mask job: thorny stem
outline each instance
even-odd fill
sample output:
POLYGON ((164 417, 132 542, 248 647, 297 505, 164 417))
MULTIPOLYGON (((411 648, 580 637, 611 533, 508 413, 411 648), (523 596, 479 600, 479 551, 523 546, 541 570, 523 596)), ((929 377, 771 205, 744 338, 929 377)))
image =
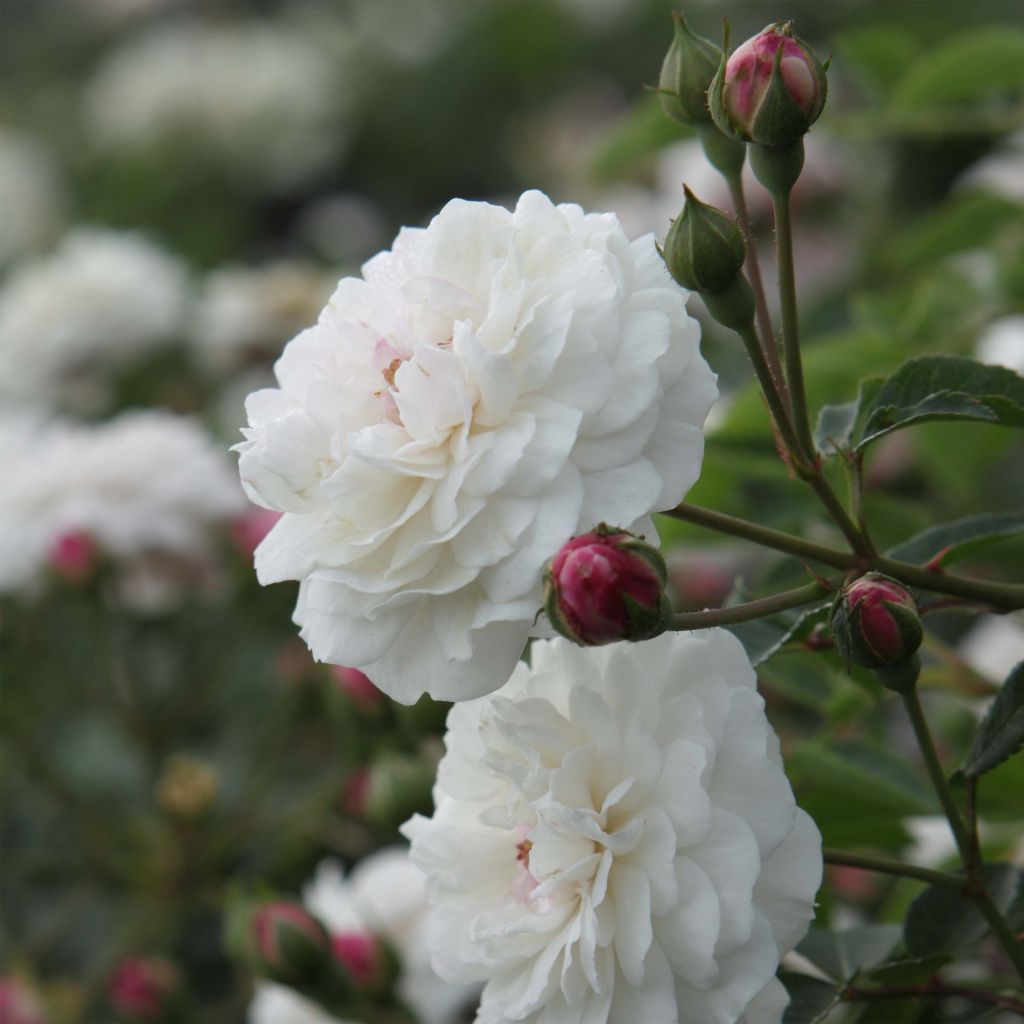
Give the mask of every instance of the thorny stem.
POLYGON ((747 247, 746 270, 754 294, 756 315, 761 344, 769 372, 769 379, 772 383, 772 389, 784 402, 788 401, 788 393, 778 353, 773 326, 760 267, 760 263, 745 196, 741 170, 726 176, 732 200, 747 247))
POLYGON ((960 576, 915 565, 881 555, 866 557, 806 540, 774 529, 688 503, 683 502, 672 509, 665 511, 664 515, 711 529, 721 533, 746 539, 765 547, 843 570, 863 572, 874 569, 901 580, 904 584, 923 590, 968 599, 1005 611, 1024 608, 1024 585, 997 583, 960 576))
POLYGON ((933 742, 916 689, 912 689, 901 695, 932 783, 948 821, 966 873, 964 894, 972 899, 988 922, 994 934, 1024 982, 1024 948, 992 900, 985 887, 981 861, 975 857, 974 847, 947 780, 933 742))
POLYGON ((830 516, 843 533, 853 551, 864 557, 871 557, 875 554, 873 548, 850 518, 835 493, 822 473, 819 465, 815 463, 810 469, 803 471, 798 467, 798 471, 814 491, 830 516))
POLYGON ((1006 996, 987 990, 955 985, 948 985, 937 980, 932 980, 921 985, 872 987, 848 986, 842 993, 842 1001, 859 1001, 863 1000, 932 997, 959 997, 1008 1010, 1024 1015, 1024 1003, 1010 996, 1006 996))
POLYGON ((950 888, 962 893, 964 889, 965 881, 963 877, 876 855, 825 848, 823 852, 824 863, 850 867, 897 876, 913 878, 917 880, 950 888))
POLYGON ((764 396, 783 443, 790 452, 797 451, 799 446, 790 417, 771 369, 751 324, 747 329, 737 331, 744 344, 756 374, 764 396))
POLYGON ((696 612, 675 614, 673 628, 675 630, 697 630, 744 622, 808 604, 822 598, 842 583, 842 575, 828 580, 818 581, 767 597, 736 605, 696 612))
POLYGON ((806 397, 800 348, 790 202, 790 191, 771 190, 775 218, 779 292, 786 379, 795 428, 805 454, 810 459, 814 457, 815 450, 806 397))

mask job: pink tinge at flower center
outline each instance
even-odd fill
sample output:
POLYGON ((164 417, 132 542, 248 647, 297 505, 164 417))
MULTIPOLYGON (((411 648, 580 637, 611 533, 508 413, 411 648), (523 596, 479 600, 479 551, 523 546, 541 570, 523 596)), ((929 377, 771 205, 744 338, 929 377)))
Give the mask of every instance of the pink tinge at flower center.
POLYGON ((519 902, 526 903, 539 883, 529 870, 529 859, 533 844, 528 835, 531 830, 528 826, 520 826, 516 831, 516 857, 517 867, 512 886, 512 894, 519 902))

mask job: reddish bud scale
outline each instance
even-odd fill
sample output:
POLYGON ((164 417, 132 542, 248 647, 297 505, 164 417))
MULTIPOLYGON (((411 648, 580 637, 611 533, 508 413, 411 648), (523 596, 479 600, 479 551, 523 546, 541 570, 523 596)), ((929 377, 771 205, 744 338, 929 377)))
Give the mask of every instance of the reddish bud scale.
POLYGON ((672 608, 665 593, 667 571, 660 553, 628 532, 603 527, 572 539, 556 554, 546 575, 545 610, 554 628, 568 638, 585 645, 601 645, 617 641, 647 639, 664 631, 671 622, 672 608))

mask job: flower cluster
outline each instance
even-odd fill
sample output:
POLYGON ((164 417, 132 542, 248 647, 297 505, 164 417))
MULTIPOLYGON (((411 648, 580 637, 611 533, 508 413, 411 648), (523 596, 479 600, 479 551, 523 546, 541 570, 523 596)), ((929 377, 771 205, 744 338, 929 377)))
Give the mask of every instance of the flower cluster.
POLYGON ((8 416, 0 421, 0 464, 4 465, 5 484, 0 501, 0 592, 25 591, 38 581, 56 551, 68 556, 82 544, 67 544, 66 538, 86 538, 105 554, 120 562, 155 553, 193 558, 208 547, 210 527, 227 522, 245 503, 227 461, 198 423, 190 419, 156 411, 127 412, 101 425, 42 422, 32 416, 8 416))
MULTIPOLYGON (((304 891, 304 904, 327 927, 335 951, 358 983, 360 952, 379 940, 387 942, 399 961, 398 994, 422 1024, 449 1024, 473 1001, 480 987, 474 984, 449 983, 438 977, 431 966, 426 931, 428 923, 424 874, 410 860, 407 849, 396 847, 377 852, 364 860, 346 878, 337 862, 324 861, 304 891)), ((336 1020, 309 1000, 284 985, 259 983, 249 1011, 249 1024, 336 1024, 336 1020)))
POLYGON ((105 368, 123 364, 173 339, 181 327, 188 295, 186 270, 178 260, 138 233, 79 227, 66 236, 54 253, 22 263, 5 282, 0 293, 0 394, 39 404, 58 404, 69 401, 89 404, 90 393, 102 388, 105 368))
POLYGON ((239 469, 251 499, 285 514, 256 552, 260 581, 302 580, 295 618, 317 659, 363 669, 385 693, 409 703, 426 691, 439 698, 464 699, 494 690, 511 672, 531 631, 540 601, 543 566, 571 536, 606 521, 652 536, 651 513, 675 505, 698 476, 703 447, 702 425, 716 394, 715 379, 698 351, 698 325, 685 313, 686 292, 672 283, 649 235, 630 244, 614 216, 589 214, 530 191, 511 212, 489 204, 452 201, 425 230, 403 230, 393 247, 365 265, 362 279, 343 279, 316 326, 294 338, 275 367, 280 388, 251 394, 239 469))
POLYGON ((145 153, 179 144, 222 166, 249 187, 255 182, 274 189, 289 187, 321 170, 336 154, 342 134, 336 121, 341 88, 331 56, 304 34, 257 22, 216 25, 184 20, 131 40, 99 67, 84 96, 86 124, 99 148, 145 153))
POLYGON ((809 817, 797 809, 748 659, 732 634, 715 631, 699 635, 668 634, 645 643, 580 649, 562 640, 539 642, 500 692, 452 708, 431 819, 416 817, 405 826, 415 862, 425 870, 436 913, 433 936, 435 965, 442 976, 462 981, 486 981, 478 1021, 689 1021, 762 1024, 779 1018, 788 998, 774 974, 780 959, 805 934, 821 875, 820 837, 809 817))
POLYGON ((200 361, 210 368, 223 371, 243 366, 251 356, 277 355, 285 339, 295 334, 313 320, 329 297, 332 287, 326 275, 314 267, 291 261, 280 261, 257 267, 231 266, 214 271, 206 278, 195 309, 191 337, 200 361))

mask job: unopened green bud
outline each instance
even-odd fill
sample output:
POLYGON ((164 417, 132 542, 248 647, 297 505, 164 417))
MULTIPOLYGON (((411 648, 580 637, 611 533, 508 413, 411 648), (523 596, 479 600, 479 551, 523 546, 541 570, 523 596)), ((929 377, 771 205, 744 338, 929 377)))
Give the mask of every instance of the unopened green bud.
POLYGON ((721 51, 714 43, 692 32, 681 13, 673 13, 674 25, 674 38, 663 63, 659 80, 659 91, 663 111, 673 121, 686 126, 710 123, 711 117, 707 103, 708 88, 721 61, 721 51))
POLYGON ((735 221, 724 212, 698 200, 688 188, 684 186, 685 204, 679 217, 673 222, 666 238, 663 254, 667 266, 673 278, 686 288, 703 293, 724 292, 740 275, 746 253, 746 246, 741 232, 735 221))

